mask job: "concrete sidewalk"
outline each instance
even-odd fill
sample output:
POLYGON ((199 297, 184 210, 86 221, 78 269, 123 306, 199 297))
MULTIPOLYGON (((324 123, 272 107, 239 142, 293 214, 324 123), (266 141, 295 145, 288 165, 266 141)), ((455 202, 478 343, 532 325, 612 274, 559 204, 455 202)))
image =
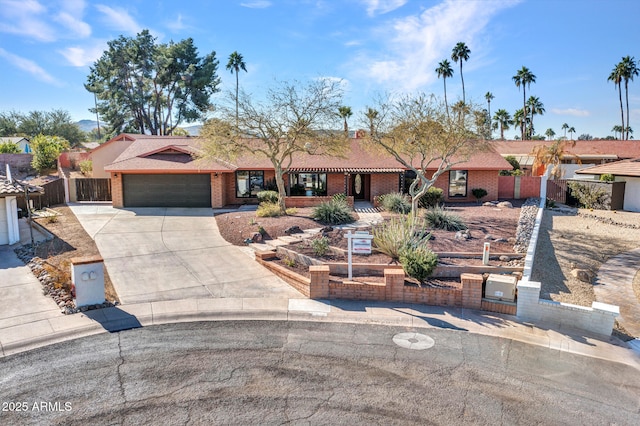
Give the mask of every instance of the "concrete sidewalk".
POLYGON ((23 315, 19 324, 3 323, 0 329, 0 348, 2 357, 50 344, 91 335, 107 331, 111 332, 138 327, 177 322, 224 320, 255 320, 340 322, 388 325, 417 329, 441 328, 464 332, 475 333, 509 339, 562 351, 626 364, 640 369, 640 357, 630 349, 620 346, 616 339, 586 334, 577 330, 561 330, 548 328, 540 324, 533 326, 517 322, 514 317, 464 309, 393 303, 378 303, 334 300, 330 301, 302 299, 262 298, 228 298, 224 299, 190 299, 139 303, 120 306, 71 315, 23 315))

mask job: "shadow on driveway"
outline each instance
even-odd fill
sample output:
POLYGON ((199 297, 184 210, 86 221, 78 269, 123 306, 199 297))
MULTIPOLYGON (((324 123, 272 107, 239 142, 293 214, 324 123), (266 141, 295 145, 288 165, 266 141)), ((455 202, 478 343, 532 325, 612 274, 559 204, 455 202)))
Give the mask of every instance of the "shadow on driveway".
POLYGON ((117 307, 110 307, 101 309, 91 310, 84 312, 87 317, 99 323, 107 331, 112 332, 120 332, 118 331, 133 329, 142 327, 142 325, 136 317, 124 311, 117 307))

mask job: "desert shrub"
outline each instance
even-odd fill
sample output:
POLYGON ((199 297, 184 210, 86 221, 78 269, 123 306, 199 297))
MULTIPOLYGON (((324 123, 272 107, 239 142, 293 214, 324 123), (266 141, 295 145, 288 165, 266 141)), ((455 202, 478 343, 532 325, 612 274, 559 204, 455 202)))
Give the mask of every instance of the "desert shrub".
POLYGON ((92 161, 90 160, 84 160, 79 163, 81 173, 84 175, 90 175, 92 171, 92 161))
POLYGON ((337 193, 332 196, 332 201, 339 202, 341 202, 347 204, 347 195, 343 193, 337 193))
POLYGON ((385 194, 379 197, 379 201, 382 206, 386 211, 403 214, 408 213, 411 209, 411 204, 409 201, 408 197, 404 194, 398 192, 394 193, 385 194))
POLYGON ((472 195, 477 199, 478 203, 479 203, 482 198, 488 195, 488 193, 485 189, 481 188, 475 188, 471 190, 472 195))
POLYGON ((524 174, 524 172, 520 169, 515 169, 510 172, 510 175, 515 176, 523 176, 524 174))
POLYGON ((281 215, 281 212, 279 203, 265 202, 260 203, 256 212, 256 216, 261 217, 277 217, 281 215))
POLYGON ((576 198, 581 206, 585 208, 596 209, 607 209, 610 202, 610 196, 604 189, 593 185, 585 184, 573 181, 568 183, 568 185, 571 190, 572 195, 576 198))
POLYGON ((327 237, 323 236, 322 237, 312 240, 312 248, 314 252, 315 255, 321 257, 325 255, 329 250, 329 240, 327 237))
POLYGON ((428 208, 425 214, 426 223, 433 228, 438 229, 442 229, 448 231, 457 231, 467 229, 467 227, 461 217, 458 216, 447 211, 443 208, 438 206, 428 208))
POLYGON ((438 256, 428 248, 424 246, 415 246, 417 247, 406 248, 401 251, 400 256, 400 261, 406 274, 422 282, 432 274, 438 263, 438 256))
POLYGON ((336 225, 350 223, 355 221, 355 219, 351 213, 351 209, 346 202, 336 201, 332 199, 332 201, 324 202, 313 208, 312 217, 316 220, 322 223, 332 225, 336 225))
POLYGON ((283 261, 284 264, 290 267, 295 267, 296 265, 296 260, 292 258, 286 257, 283 261))
POLYGON ((256 194, 258 201, 261 203, 265 202, 270 203, 278 203, 279 199, 279 195, 278 192, 269 190, 263 190, 265 191, 261 191, 256 194))
POLYGON ((262 226, 259 226, 258 228, 258 232, 264 237, 267 233, 266 229, 262 226))
POLYGON ((424 208, 428 208, 436 206, 442 203, 444 198, 443 197, 443 190, 439 188, 431 186, 427 191, 424 196, 420 198, 419 202, 419 207, 424 208))
POLYGON ((409 217, 401 217, 397 218, 392 218, 372 228, 373 241, 373 245, 376 250, 389 256, 396 262, 400 260, 400 256, 402 251, 408 248, 413 248, 426 243, 429 239, 429 235, 422 221, 409 217))
POLYGON ((611 182, 615 181, 615 179, 614 175, 610 174, 601 174, 599 180, 602 181, 607 182, 611 182))

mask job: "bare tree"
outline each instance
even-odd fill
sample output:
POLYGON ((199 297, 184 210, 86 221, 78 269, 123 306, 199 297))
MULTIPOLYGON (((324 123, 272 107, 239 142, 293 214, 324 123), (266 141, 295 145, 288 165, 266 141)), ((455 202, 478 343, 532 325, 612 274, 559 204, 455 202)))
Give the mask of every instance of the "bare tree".
POLYGON ((449 115, 445 104, 438 101, 432 96, 419 94, 405 96, 395 100, 379 100, 374 108, 369 108, 369 112, 376 111, 365 115, 363 127, 369 129, 367 139, 370 144, 393 156, 399 163, 416 174, 416 178, 409 188, 409 194, 412 198, 412 216, 416 214, 420 199, 436 181, 440 175, 450 170, 454 165, 467 161, 472 153, 485 149, 486 141, 477 138, 478 134, 474 128, 474 116, 478 108, 468 104, 454 114, 449 115))
POLYGON ((344 132, 339 130, 341 126, 340 117, 336 112, 342 104, 342 95, 341 82, 330 79, 316 79, 307 83, 293 82, 281 82, 268 90, 264 101, 259 101, 242 91, 238 97, 238 108, 237 123, 235 117, 235 97, 230 93, 228 105, 220 107, 218 116, 205 122, 201 134, 205 141, 203 145, 204 157, 221 159, 231 161, 242 155, 253 155, 265 157, 273 164, 279 194, 281 214, 286 214, 284 174, 288 173, 296 154, 304 153, 322 155, 342 155, 346 146, 344 132))

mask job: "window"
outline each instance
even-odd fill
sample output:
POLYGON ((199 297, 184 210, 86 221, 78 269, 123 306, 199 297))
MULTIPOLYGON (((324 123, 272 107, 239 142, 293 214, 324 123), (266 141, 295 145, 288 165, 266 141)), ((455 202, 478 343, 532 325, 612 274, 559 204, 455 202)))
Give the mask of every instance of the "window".
POLYGON ((467 189, 468 171, 464 170, 458 170, 454 171, 449 171, 449 197, 467 197, 467 189))
POLYGON ((299 173, 291 175, 291 188, 290 192, 292 196, 322 196, 327 195, 327 177, 326 173, 299 173))
POLYGON ((264 186, 264 171, 236 171, 236 198, 243 198, 256 197, 257 193, 263 190, 264 186))

